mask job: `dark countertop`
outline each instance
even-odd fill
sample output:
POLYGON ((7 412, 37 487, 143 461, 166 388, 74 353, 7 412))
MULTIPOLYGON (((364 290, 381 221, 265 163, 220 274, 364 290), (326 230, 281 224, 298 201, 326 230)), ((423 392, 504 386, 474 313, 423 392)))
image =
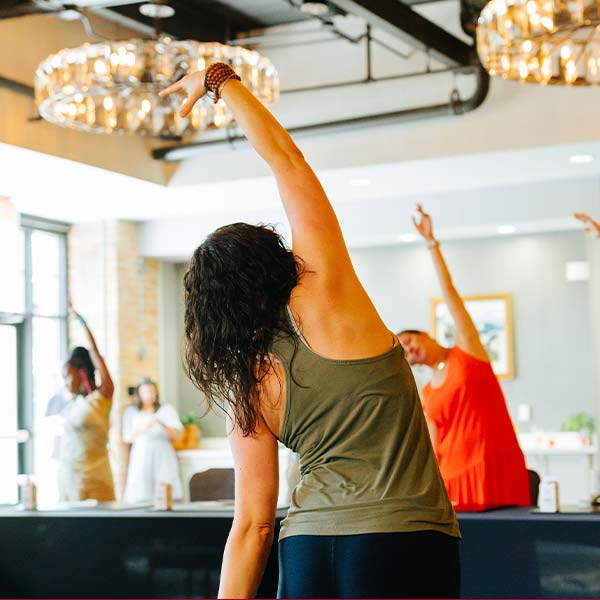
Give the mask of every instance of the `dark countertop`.
MULTIPOLYGON (((86 598, 214 597, 218 586, 222 555, 233 517, 233 506, 213 503, 198 503, 177 508, 185 510, 156 511, 149 507, 116 510, 103 507, 74 508, 50 511, 23 511, 11 506, 0 507, 0 597, 86 598)), ((461 531, 462 595, 471 598, 528 598, 545 597, 600 598, 600 514, 539 514, 528 508, 507 508, 483 512, 458 513, 461 531)), ((258 596, 274 598, 277 588, 277 545, 275 541, 258 596)), ((277 510, 276 534, 287 509, 277 510)))
MULTIPOLYGON (((232 519, 234 512, 233 504, 229 503, 207 502, 196 502, 183 505, 175 505, 173 511, 156 510, 150 506, 136 507, 108 507, 100 506, 39 509, 27 512, 18 506, 6 505, 0 505, 0 517, 41 518, 55 517, 60 518, 187 518, 217 518, 232 519)), ((287 515, 287 508, 279 508, 276 515, 279 519, 287 515)))
POLYGON ((484 520, 489 521, 495 520, 502 521, 519 521, 542 522, 548 521, 559 522, 595 522, 600 523, 600 510, 592 511, 591 507, 563 507, 562 512, 556 513, 541 513, 534 509, 527 507, 509 507, 480 512, 457 512, 458 521, 484 520))
MULTIPOLYGON (((175 504, 173 510, 169 511, 156 510, 150 506, 126 507, 119 505, 112 507, 99 506, 91 507, 75 507, 56 509, 43 509, 32 511, 26 511, 17 506, 9 505, 0 506, 0 517, 69 517, 156 518, 232 518, 234 509, 232 502, 195 502, 181 505, 175 504)), ((585 507, 564 507, 561 513, 542 513, 527 507, 509 507, 477 512, 457 512, 458 521, 482 520, 486 521, 577 522, 600 522, 600 508, 593 512, 585 507)), ((279 519, 287 515, 287 507, 279 507, 276 514, 279 519)))

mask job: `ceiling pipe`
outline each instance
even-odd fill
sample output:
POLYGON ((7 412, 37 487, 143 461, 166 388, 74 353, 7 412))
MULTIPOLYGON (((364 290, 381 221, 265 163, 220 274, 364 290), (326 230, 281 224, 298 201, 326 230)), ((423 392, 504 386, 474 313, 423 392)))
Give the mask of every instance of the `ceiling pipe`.
POLYGON ((28 97, 33 98, 35 97, 34 88, 28 85, 0 76, 0 88, 4 88, 28 97))
MULTIPOLYGON (((481 105, 487 96, 489 89, 489 75, 481 66, 475 69, 477 83, 474 93, 467 99, 460 99, 456 93, 452 94, 448 103, 358 117, 289 128, 288 132, 296 137, 320 134, 341 130, 348 131, 370 126, 393 124, 430 118, 461 115, 476 109, 481 105)), ((223 139, 174 145, 154 149, 151 154, 154 159, 170 162, 182 160, 190 157, 206 148, 212 148, 234 142, 247 142, 246 137, 242 135, 234 135, 223 139)))
POLYGON ((352 14, 365 20, 372 27, 381 29, 401 39, 405 39, 413 46, 424 51, 431 51, 435 58, 450 66, 475 64, 475 50, 473 44, 468 44, 421 15, 408 5, 398 0, 330 0, 330 2, 346 12, 352 14))

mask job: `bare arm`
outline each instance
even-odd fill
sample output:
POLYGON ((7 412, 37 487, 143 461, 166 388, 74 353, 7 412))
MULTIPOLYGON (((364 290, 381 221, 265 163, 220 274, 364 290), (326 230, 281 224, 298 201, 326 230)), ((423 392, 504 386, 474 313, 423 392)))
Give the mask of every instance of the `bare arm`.
POLYGON ((90 352, 93 361, 100 374, 101 383, 97 390, 107 399, 112 399, 114 392, 114 385, 106 364, 99 351, 94 337, 86 321, 80 314, 73 310, 73 314, 80 322, 86 332, 90 347, 90 352))
MULTIPOLYGON (((263 104, 242 84, 236 80, 229 80, 224 87, 221 95, 253 147, 268 164, 276 177, 284 207, 292 230, 294 251, 310 264, 310 269, 317 270, 329 277, 341 277, 354 274, 340 227, 333 209, 319 181, 288 133, 263 104)), ((204 85, 204 71, 190 74, 160 93, 164 95, 183 89, 188 93, 188 99, 181 109, 181 116, 187 115, 195 104, 206 92, 204 85)))
POLYGON ((600 238, 600 222, 595 221, 591 216, 585 213, 575 213, 574 215, 576 219, 580 220, 584 225, 584 231, 593 235, 600 238))
POLYGON ((166 433, 170 440, 175 440, 181 437, 182 433, 182 431, 176 428, 166 425, 159 419, 157 419, 157 421, 162 427, 166 433))
POLYGON ((235 465, 235 510, 233 524, 225 548, 223 559, 218 598, 251 598, 256 594, 273 542, 275 516, 278 493, 278 453, 277 440, 261 418, 255 433, 246 437, 229 422, 229 438, 235 465))
MULTIPOLYGON (((221 91, 224 100, 255 150, 269 165, 277 181, 281 197, 292 231, 294 253, 302 258, 311 274, 310 280, 335 308, 337 314, 351 311, 355 320, 357 315, 366 316, 373 328, 380 326, 385 338, 385 344, 389 343, 389 333, 381 321, 355 274, 336 215, 317 177, 288 133, 276 119, 246 87, 236 80, 229 80, 221 91)), ((181 111, 182 116, 188 115, 195 103, 205 94, 204 81, 204 72, 192 73, 160 93, 164 95, 180 90, 186 90, 188 98, 181 111)))
POLYGON ((420 220, 413 219, 414 225, 429 246, 433 262, 444 300, 455 323, 455 341, 457 346, 466 352, 481 360, 489 361, 489 358, 470 315, 467 310, 461 297, 455 287, 438 242, 434 237, 431 218, 419 203, 418 208, 420 215, 420 220))

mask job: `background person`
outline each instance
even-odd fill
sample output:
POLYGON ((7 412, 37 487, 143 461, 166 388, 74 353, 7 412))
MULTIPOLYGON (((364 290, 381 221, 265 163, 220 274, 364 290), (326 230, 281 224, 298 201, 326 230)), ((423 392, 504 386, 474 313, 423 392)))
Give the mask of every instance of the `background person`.
POLYGON ((182 498, 182 488, 177 457, 171 442, 182 434, 183 427, 175 408, 168 404, 160 405, 157 384, 148 378, 141 380, 136 389, 137 405, 128 407, 124 413, 122 432, 124 442, 132 445, 124 497, 124 503, 134 503, 151 501, 154 497, 155 488, 158 483, 170 483, 173 487, 173 499, 182 498))
POLYGON ((93 335, 85 320, 78 313, 72 312, 84 328, 89 341, 90 351, 82 347, 75 348, 64 368, 65 384, 70 397, 61 411, 63 419, 63 431, 60 441, 59 464, 59 496, 61 501, 77 501, 92 499, 102 502, 115 500, 114 488, 108 449, 109 418, 114 390, 114 386, 105 362, 99 352, 93 335), (96 367, 100 376, 100 384, 96 383, 96 367))
POLYGON ((528 506, 530 502, 529 479, 524 457, 519 445, 503 394, 477 330, 462 300, 453 283, 438 242, 435 238, 430 216, 418 205, 420 220, 414 220, 415 227, 428 244, 444 300, 455 324, 455 344, 451 349, 440 345, 426 333, 418 330, 406 330, 397 334, 410 364, 430 366, 432 370, 431 381, 423 387, 423 405, 441 470, 451 501, 465 509, 489 505, 509 505, 528 506))

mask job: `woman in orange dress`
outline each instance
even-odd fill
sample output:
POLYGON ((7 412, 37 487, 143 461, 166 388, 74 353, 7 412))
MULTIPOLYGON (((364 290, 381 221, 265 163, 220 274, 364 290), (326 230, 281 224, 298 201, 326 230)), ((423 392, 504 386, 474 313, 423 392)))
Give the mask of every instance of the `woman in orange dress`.
POLYGON ((418 205, 420 220, 414 220, 416 228, 428 244, 445 301, 455 324, 455 344, 451 349, 440 345, 426 333, 418 330, 405 330, 398 335, 410 364, 422 364, 431 367, 433 372, 431 380, 423 389, 423 404, 440 467, 450 498, 454 505, 467 509, 495 505, 509 505, 526 506, 530 504, 529 480, 523 454, 519 446, 502 391, 491 366, 489 357, 472 320, 455 288, 441 251, 439 242, 434 238, 431 217, 418 205))

